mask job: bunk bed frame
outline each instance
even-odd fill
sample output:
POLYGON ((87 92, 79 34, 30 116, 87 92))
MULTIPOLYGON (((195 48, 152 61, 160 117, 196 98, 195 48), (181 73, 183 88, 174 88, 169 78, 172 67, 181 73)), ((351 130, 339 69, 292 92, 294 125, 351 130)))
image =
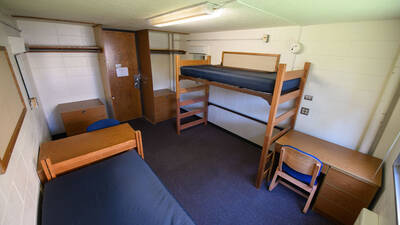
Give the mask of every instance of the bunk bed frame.
MULTIPOLYGON (((265 64, 271 64, 276 63, 267 70, 263 70, 269 72, 277 72, 273 94, 269 93, 252 90, 217 82, 202 79, 186 76, 181 74, 180 67, 187 66, 211 64, 211 57, 207 56, 205 60, 182 60, 179 55, 175 55, 176 65, 175 81, 176 83, 176 124, 178 136, 181 132, 181 130, 204 123, 206 126, 208 118, 208 110, 209 86, 211 85, 244 93, 260 97, 266 100, 270 105, 270 111, 263 144, 262 153, 259 161, 259 165, 256 183, 256 187, 259 189, 265 177, 269 181, 271 177, 272 169, 275 155, 273 151, 269 152, 270 145, 285 134, 295 126, 297 115, 308 74, 310 66, 309 62, 304 63, 304 68, 300 70, 286 71, 286 64, 279 64, 280 55, 276 54, 248 53, 242 52, 222 52, 222 66, 232 66, 232 62, 228 63, 223 61, 227 54, 231 57, 236 55, 242 58, 247 55, 251 61, 258 57, 269 60, 265 64), (300 84, 298 89, 281 95, 283 84, 286 81, 301 78, 300 84), (291 100, 295 100, 294 107, 286 112, 277 117, 278 106, 291 100), (197 97, 192 99, 181 101, 181 95, 186 93, 204 90, 205 95, 201 97, 197 97), (181 106, 204 102, 204 107, 194 110, 181 113, 181 106), (180 80, 190 80, 202 83, 202 85, 193 87, 180 88, 180 80), (203 112, 203 117, 197 120, 185 124, 181 124, 181 119, 198 114, 203 112), (277 134, 273 135, 273 129, 280 123, 287 120, 291 118, 289 126, 279 131, 277 134)), ((245 69, 249 69, 250 62, 245 69)))

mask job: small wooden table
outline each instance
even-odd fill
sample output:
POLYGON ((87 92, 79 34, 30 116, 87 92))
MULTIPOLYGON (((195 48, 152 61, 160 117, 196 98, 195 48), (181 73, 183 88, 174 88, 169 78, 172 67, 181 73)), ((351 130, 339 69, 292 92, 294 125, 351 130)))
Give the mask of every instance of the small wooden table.
POLYGON ((382 179, 382 169, 378 169, 382 160, 320 139, 294 130, 293 129, 276 141, 275 151, 279 151, 281 145, 290 145, 315 156, 324 163, 322 173, 327 174, 320 185, 318 194, 313 209, 326 216, 334 219, 343 224, 353 224, 362 208, 368 208, 377 191, 381 185, 382 179))
POLYGON ((133 130, 129 124, 121 124, 116 126, 78 135, 73 136, 58 140, 46 142, 40 145, 40 149, 37 170, 39 177, 42 182, 53 179, 58 175, 100 160, 131 149, 136 148, 139 154, 143 159, 143 149, 142 145, 141 132, 133 130))

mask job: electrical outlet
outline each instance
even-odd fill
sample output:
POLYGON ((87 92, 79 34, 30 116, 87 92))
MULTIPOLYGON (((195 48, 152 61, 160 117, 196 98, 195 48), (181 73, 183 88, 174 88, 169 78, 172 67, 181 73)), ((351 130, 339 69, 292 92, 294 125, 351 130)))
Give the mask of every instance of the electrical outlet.
POLYGON ((304 95, 304 99, 307 100, 312 101, 313 100, 313 96, 309 95, 304 95))
POLYGON ((309 113, 309 108, 303 107, 301 107, 300 113, 307 116, 309 113))

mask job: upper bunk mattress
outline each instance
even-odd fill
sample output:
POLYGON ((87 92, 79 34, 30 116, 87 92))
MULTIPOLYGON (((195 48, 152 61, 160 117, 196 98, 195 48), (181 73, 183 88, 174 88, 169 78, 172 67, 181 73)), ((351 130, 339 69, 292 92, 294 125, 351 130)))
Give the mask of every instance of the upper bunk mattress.
MULTIPOLYGON (((216 82, 228 84, 240 87, 262 92, 273 93, 276 77, 276 72, 270 72, 254 71, 242 69, 227 67, 211 65, 198 65, 196 66, 185 66, 181 67, 181 74, 184 75, 216 82)), ((283 82, 282 93, 286 93, 298 89, 300 83, 300 79, 294 79, 283 82)))
POLYGON ((42 225, 61 225, 84 224, 108 225, 112 224, 125 225, 193 225, 194 223, 190 217, 179 204, 145 162, 140 158, 136 152, 132 150, 54 179, 45 184, 42 211, 42 225))

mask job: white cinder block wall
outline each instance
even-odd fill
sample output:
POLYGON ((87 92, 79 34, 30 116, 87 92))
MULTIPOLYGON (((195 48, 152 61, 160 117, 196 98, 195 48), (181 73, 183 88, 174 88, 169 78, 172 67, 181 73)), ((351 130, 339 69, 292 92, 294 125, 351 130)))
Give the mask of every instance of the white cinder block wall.
MULTIPOLYGON (((39 145, 42 142, 49 139, 49 134, 43 112, 41 108, 31 110, 28 105, 27 112, 11 157, 7 170, 5 174, 0 175, 0 225, 33 225, 37 224, 38 201, 39 195, 39 186, 40 182, 36 173, 36 164, 39 145)), ((19 36, 18 32, 0 23, 0 46, 6 46, 10 54, 11 51, 8 44, 8 36, 19 36)), ((25 100, 27 99, 26 95, 21 84, 20 76, 14 57, 10 56, 13 68, 19 82, 25 100)), ((0 17, 8 19, 11 24, 14 24, 11 19, 0 13, 0 17)))
MULTIPOLYGON (((301 68, 306 61, 310 61, 312 65, 305 91, 305 94, 314 95, 313 102, 302 101, 302 106, 311 108, 309 116, 298 115, 296 129, 314 136, 354 149, 358 148, 366 128, 378 102, 386 79, 391 69, 400 45, 400 20, 393 21, 378 21, 289 27, 205 33, 192 33, 186 42, 186 46, 209 46, 213 64, 220 64, 222 51, 235 51, 277 53, 281 54, 281 63, 286 63, 288 69, 293 69, 301 68), (304 44, 304 51, 296 56, 288 52, 290 44, 298 40, 304 44), (263 34, 270 34, 270 43, 265 43, 260 40, 263 34)), ((242 113, 267 121, 269 105, 260 98, 213 87, 211 90, 210 101, 242 113)), ((266 126, 214 107, 209 107, 209 120, 214 123, 226 129, 258 144, 262 145, 266 126)))
MULTIPOLYGON (((104 97, 104 92, 96 53, 28 53, 28 60, 32 71, 34 83, 36 84, 41 102, 43 106, 48 125, 51 133, 56 134, 65 132, 60 115, 56 109, 57 105, 62 103, 86 100, 96 98, 100 98, 105 104, 104 97)), ((22 35, 27 43, 33 45, 56 45, 95 46, 95 42, 93 30, 91 26, 31 21, 25 20, 19 20, 18 25, 22 31, 22 35)))

